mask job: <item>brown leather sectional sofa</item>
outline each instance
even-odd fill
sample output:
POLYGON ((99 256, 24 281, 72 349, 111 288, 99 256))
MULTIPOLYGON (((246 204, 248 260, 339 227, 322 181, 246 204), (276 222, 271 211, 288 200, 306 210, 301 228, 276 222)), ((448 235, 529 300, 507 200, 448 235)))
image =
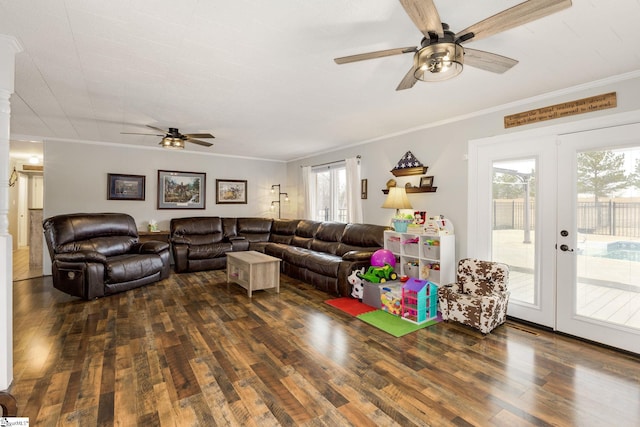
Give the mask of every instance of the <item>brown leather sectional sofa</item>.
POLYGON ((176 273, 226 268, 226 252, 255 250, 281 259, 282 272, 310 284, 323 291, 337 295, 345 296, 350 293, 347 277, 353 269, 368 266, 373 252, 384 246, 383 232, 389 227, 365 224, 350 224, 304 220, 248 218, 192 217, 172 219, 170 225, 171 242, 176 273))
POLYGON ((168 243, 159 241, 139 242, 136 223, 130 215, 118 213, 78 213, 56 216, 45 219, 43 223, 44 235, 52 262, 52 277, 54 287, 68 294, 88 300, 116 293, 158 281, 168 277, 170 273, 170 252, 168 243))

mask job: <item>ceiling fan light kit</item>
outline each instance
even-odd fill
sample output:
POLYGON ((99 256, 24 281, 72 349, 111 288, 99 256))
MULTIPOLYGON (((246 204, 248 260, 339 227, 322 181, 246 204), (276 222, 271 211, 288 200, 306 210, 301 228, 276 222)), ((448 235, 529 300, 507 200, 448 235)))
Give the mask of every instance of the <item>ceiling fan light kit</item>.
POLYGON ((424 36, 419 47, 408 47, 383 50, 347 56, 333 59, 338 64, 342 64, 409 53, 414 53, 414 61, 411 68, 402 79, 396 90, 411 89, 418 80, 434 82, 446 80, 456 76, 462 72, 465 60, 467 65, 487 71, 501 74, 516 65, 518 61, 493 53, 462 47, 465 43, 475 41, 541 18, 572 6, 571 0, 527 0, 476 23, 457 33, 449 32, 449 26, 442 22, 433 0, 399 0, 406 13, 424 36))
POLYGON ((183 140, 179 138, 169 137, 164 137, 159 144, 160 145, 164 148, 169 149, 184 149, 184 142, 183 140))
POLYGON ((437 43, 439 44, 429 45, 419 50, 414 56, 414 76, 417 80, 434 82, 446 80, 456 76, 461 73, 463 69, 464 51, 462 47, 455 43, 437 43))

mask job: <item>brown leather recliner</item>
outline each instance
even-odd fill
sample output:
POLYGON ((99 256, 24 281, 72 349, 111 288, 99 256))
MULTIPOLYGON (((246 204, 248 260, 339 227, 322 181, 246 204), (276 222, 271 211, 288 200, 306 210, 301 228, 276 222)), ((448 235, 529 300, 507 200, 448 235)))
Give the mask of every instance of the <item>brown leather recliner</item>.
POLYGON ((167 278, 170 273, 170 255, 168 243, 159 241, 139 242, 135 220, 130 215, 119 213, 77 213, 54 216, 43 221, 44 235, 52 262, 52 275, 54 287, 68 294, 88 300, 135 288, 167 278))

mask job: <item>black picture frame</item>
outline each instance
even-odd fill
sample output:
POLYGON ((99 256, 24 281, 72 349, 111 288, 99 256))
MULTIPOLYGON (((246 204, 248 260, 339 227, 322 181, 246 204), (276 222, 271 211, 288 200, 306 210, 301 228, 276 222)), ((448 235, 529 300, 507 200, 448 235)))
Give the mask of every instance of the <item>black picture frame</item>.
POLYGON ((361 199, 367 199, 368 195, 368 183, 367 179, 361 179, 361 199))
POLYGON ((206 173, 162 170, 158 170, 158 186, 157 209, 205 209, 206 205, 206 173))
POLYGON ((247 180, 216 179, 216 204, 247 204, 247 180))
POLYGON ((121 200, 144 201, 145 199, 146 176, 142 175, 118 174, 112 173, 108 173, 107 194, 107 200, 121 200))
POLYGON ((420 178, 420 187, 424 187, 428 188, 433 187, 433 184, 434 176, 425 176, 420 178))

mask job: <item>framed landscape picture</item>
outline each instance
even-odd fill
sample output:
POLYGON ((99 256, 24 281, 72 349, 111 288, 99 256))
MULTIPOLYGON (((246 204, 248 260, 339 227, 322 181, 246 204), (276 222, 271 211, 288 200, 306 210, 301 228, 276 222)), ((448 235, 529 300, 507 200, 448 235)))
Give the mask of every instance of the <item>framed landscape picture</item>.
POLYGON ((206 173, 158 170, 158 209, 205 209, 206 185, 206 173))
POLYGON ((108 173, 108 183, 107 200, 134 200, 141 201, 145 200, 145 183, 146 177, 143 175, 132 175, 116 174, 108 173))
POLYGON ((247 180, 228 180, 216 179, 216 204, 247 204, 247 180))

